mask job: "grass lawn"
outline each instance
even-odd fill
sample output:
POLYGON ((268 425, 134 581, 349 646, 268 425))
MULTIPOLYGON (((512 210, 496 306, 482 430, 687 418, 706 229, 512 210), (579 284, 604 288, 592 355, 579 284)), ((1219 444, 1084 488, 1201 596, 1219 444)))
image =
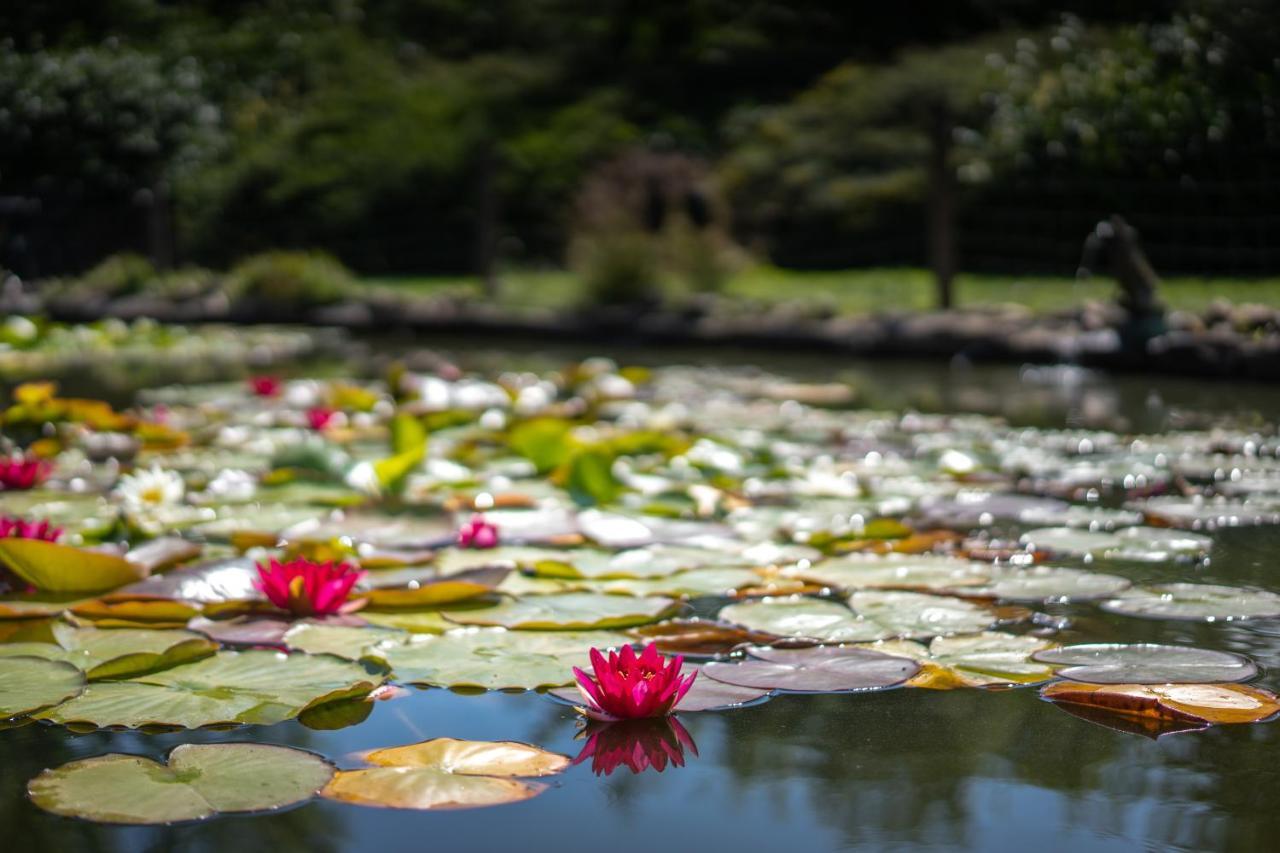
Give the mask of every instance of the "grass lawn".
MULTIPOLYGON (((927 270, 912 268, 884 268, 830 271, 795 271, 762 266, 743 271, 728 282, 725 294, 764 301, 813 300, 831 305, 846 314, 895 309, 929 309, 934 303, 933 279, 927 270)), ((1086 300, 1112 300, 1117 287, 1109 279, 1099 278, 1082 282, 1066 277, 961 274, 956 280, 956 302, 961 306, 1017 303, 1042 312, 1070 307, 1086 300)), ((1175 309, 1200 310, 1219 299, 1280 305, 1280 278, 1165 278, 1160 293, 1166 304, 1175 309)), ((572 273, 561 271, 512 271, 504 274, 502 301, 512 307, 565 308, 580 302, 580 284, 572 273)), ((465 275, 369 279, 369 285, 423 294, 452 290, 481 295, 479 280, 465 275)))

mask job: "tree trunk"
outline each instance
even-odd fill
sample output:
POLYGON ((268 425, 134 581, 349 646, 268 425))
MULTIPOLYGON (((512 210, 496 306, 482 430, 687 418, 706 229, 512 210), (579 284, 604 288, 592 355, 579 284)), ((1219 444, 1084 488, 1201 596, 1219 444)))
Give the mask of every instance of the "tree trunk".
POLYGON ((497 249, 500 209, 500 202, 497 184, 498 158, 491 144, 486 143, 478 156, 476 189, 475 256, 475 271, 481 280, 486 298, 491 299, 498 298, 499 284, 497 274, 497 249))
POLYGON ((951 116, 945 105, 938 104, 931 110, 929 133, 930 147, 927 172, 928 185, 927 216, 928 247, 930 263, 936 280, 938 308, 947 309, 953 307, 953 280, 956 268, 954 189, 950 162, 951 156, 953 125, 951 116))
POLYGON ((171 268, 175 260, 175 245, 172 209, 167 184, 162 180, 154 180, 147 191, 146 212, 147 246, 150 259, 156 269, 163 270, 171 268))

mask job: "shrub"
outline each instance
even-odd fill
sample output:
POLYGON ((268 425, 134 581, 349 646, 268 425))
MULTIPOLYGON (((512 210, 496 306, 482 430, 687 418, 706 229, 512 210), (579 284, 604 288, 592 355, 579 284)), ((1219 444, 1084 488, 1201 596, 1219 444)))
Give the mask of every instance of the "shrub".
POLYGON ((274 251, 251 256, 243 260, 229 273, 226 290, 233 299, 252 299, 280 307, 303 307, 329 304, 345 298, 355 289, 356 281, 352 273, 332 256, 321 252, 287 251, 274 251))
POLYGON ((156 280, 158 274, 151 262, 141 255, 130 253, 121 253, 106 258, 83 275, 69 283, 76 292, 86 295, 95 295, 113 298, 142 292, 156 280))

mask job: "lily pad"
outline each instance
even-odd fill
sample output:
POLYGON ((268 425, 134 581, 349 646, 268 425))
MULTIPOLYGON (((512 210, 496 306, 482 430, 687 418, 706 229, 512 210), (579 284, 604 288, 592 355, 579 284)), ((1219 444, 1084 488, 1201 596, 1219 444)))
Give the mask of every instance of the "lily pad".
POLYGON ((1211 538, 1198 534, 1155 527, 1129 527, 1113 533, 1109 532, 1082 530, 1066 527, 1032 529, 1022 535, 1021 541, 1030 548, 1068 556, 1079 556, 1140 562, 1164 562, 1179 559, 1194 559, 1208 553, 1212 544, 1211 538))
POLYGON ((1042 651, 1034 655, 1035 660, 1061 667, 1056 674, 1069 680, 1099 684, 1148 684, 1238 682, 1248 680, 1258 674, 1257 666, 1246 657, 1231 653, 1190 647, 1153 644, 1083 644, 1042 651))
POLYGON ((747 650, 751 657, 741 662, 712 662, 702 668, 703 675, 729 684, 760 689, 815 693, 872 691, 897 686, 904 683, 919 671, 920 665, 914 660, 861 648, 823 646, 803 649, 782 649, 766 647, 753 647, 747 650))
POLYGON ((1085 706, 1117 716, 1187 724, 1193 727, 1221 724, 1253 723, 1267 719, 1280 712, 1280 699, 1272 692, 1247 685, 1231 684, 1174 684, 1154 685, 1132 684, 1095 684, 1075 682, 1057 682, 1042 688, 1041 697, 1057 703, 1085 706))
POLYGON ((261 597, 253 585, 258 576, 254 561, 248 558, 234 558, 205 562, 173 570, 130 585, 117 591, 116 595, 149 598, 162 598, 201 603, 219 603, 235 600, 247 600, 261 597))
POLYGON ((1066 601, 1086 601, 1108 598, 1130 587, 1130 581, 1120 576, 1086 571, 1070 568, 1041 565, 1023 569, 1005 569, 994 575, 994 582, 984 591, 998 598, 1019 602, 1066 601))
POLYGON ((1171 583, 1135 588, 1118 597, 1102 603, 1101 607, 1109 612, 1150 619, 1169 619, 1193 621, 1232 621, 1251 618, 1280 616, 1280 595, 1268 591, 1247 589, 1220 585, 1181 583, 1171 583))
POLYGON ((419 608, 467 600, 491 592, 508 575, 509 569, 500 567, 484 567, 440 578, 435 577, 434 573, 417 570, 378 570, 364 580, 368 588, 363 594, 369 600, 369 607, 379 609, 402 608, 419 608), (406 583, 403 578, 411 578, 406 583))
POLYGON ((213 657, 124 681, 95 682, 76 698, 41 713, 38 717, 63 724, 82 723, 100 727, 119 726, 130 728, 152 725, 192 728, 222 723, 273 724, 330 701, 365 696, 383 680, 380 675, 371 674, 364 666, 327 655, 285 654, 268 651, 220 652, 213 657))
POLYGON ((655 622, 673 615, 681 608, 680 604, 668 598, 582 593, 567 593, 554 595, 531 595, 518 599, 508 600, 490 608, 449 612, 445 618, 462 625, 496 626, 524 630, 581 630, 631 627, 655 622))
POLYGON ((0 563, 15 575, 43 592, 56 593, 89 593, 110 590, 138 580, 146 575, 146 569, 127 560, 122 556, 101 551, 92 551, 34 539, 0 538, 0 563))
POLYGON ((380 642, 397 641, 408 636, 405 631, 376 627, 358 627, 324 623, 300 622, 292 626, 283 636, 284 644, 291 649, 312 654, 325 654, 355 660, 365 656, 373 646, 380 642))
POLYGON ((406 643, 379 647, 372 653, 392 667, 394 679, 402 682, 442 687, 471 687, 489 689, 531 689, 564 685, 573 682, 572 668, 589 666, 588 652, 592 648, 614 648, 630 643, 625 635, 603 632, 513 632, 500 629, 471 628, 454 630, 437 636, 416 636, 406 643))
POLYGON ((376 766, 391 767, 430 767, 454 774, 480 776, 540 777, 558 774, 569 766, 569 757, 517 742, 468 741, 449 738, 436 738, 400 747, 384 748, 365 753, 361 756, 366 763, 376 766))
POLYGON ((546 785, 509 778, 553 775, 565 769, 571 761, 568 757, 520 743, 463 741, 449 738, 440 738, 406 746, 376 750, 362 756, 373 768, 338 772, 321 795, 338 801, 368 806, 424 810, 459 809, 497 805, 525 800, 542 792, 546 785))
POLYGON ((870 641, 893 636, 882 625, 859 616, 843 604, 833 601, 802 596, 791 596, 729 605, 720 610, 718 618, 753 631, 760 631, 779 636, 833 643, 870 641))
POLYGON ((85 677, 79 669, 65 662, 29 656, 0 657, 0 681, 3 685, 0 695, 0 720, 28 713, 60 703, 79 694, 85 686, 85 677))
POLYGON ((958 598, 910 592, 884 591, 863 591, 854 593, 848 600, 853 610, 862 617, 882 627, 884 635, 906 638, 925 638, 943 635, 981 631, 991 626, 996 620, 996 614, 985 606, 958 598))
POLYGON ((67 662, 84 671, 88 680, 121 679, 178 665, 212 655, 217 651, 217 645, 197 634, 179 630, 79 628, 64 624, 55 624, 51 630, 58 644, 38 643, 0 645, 0 655, 22 654, 67 662))
POLYGON ((956 687, 980 687, 1037 683, 1054 675, 1052 667, 1034 660, 1032 655, 1057 646, 1052 641, 1037 637, 996 632, 984 632, 975 634, 935 638, 927 647, 912 641, 893 640, 871 645, 872 650, 914 658, 926 666, 911 682, 910 686, 938 689, 950 689, 956 687))
POLYGON ((268 811, 287 807, 311 798, 332 779, 334 767, 318 755, 287 747, 248 743, 220 743, 203 745, 184 744, 173 749, 166 765, 138 755, 110 754, 79 760, 43 772, 29 783, 28 794, 35 805, 54 814, 116 824, 162 824, 206 819, 220 814, 268 811))
POLYGON ((993 571, 990 565, 948 557, 853 557, 830 559, 813 565, 787 570, 789 574, 819 583, 846 590, 873 589, 893 589, 923 591, 946 591, 980 586, 989 582, 993 571))

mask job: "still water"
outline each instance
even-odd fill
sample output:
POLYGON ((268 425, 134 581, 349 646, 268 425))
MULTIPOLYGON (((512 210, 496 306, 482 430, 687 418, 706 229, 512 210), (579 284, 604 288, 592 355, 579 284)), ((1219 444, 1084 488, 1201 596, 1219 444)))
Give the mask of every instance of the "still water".
MULTIPOLYGON (((525 803, 468 811, 417 813, 364 808, 317 800, 286 812, 159 828, 106 827, 45 814, 25 801, 25 784, 44 768, 111 751, 161 757, 176 744, 251 740, 310 749, 355 767, 354 752, 435 737, 524 741, 573 756, 583 748, 573 710, 538 693, 463 695, 435 688, 377 704, 366 722, 336 731, 314 731, 293 720, 276 726, 164 734, 125 732, 71 733, 38 723, 0 732, 0 822, 15 850, 182 851, 493 850, 601 850, 605 851, 748 850, 1280 850, 1280 723, 1226 726, 1152 739, 1102 728, 1045 702, 1030 690, 894 690, 864 695, 782 696, 744 710, 681 717, 697 749, 685 749, 684 765, 634 774, 624 766, 598 778, 589 760, 550 780, 550 790, 525 803)), ((787 376, 854 381, 866 406, 999 414, 1018 424, 1086 426, 1136 432, 1204 426, 1222 421, 1259 428, 1280 416, 1280 392, 1270 387, 1094 375, 1066 369, 896 363, 850 364, 756 354, 620 352, 619 361, 760 364, 787 376)), ((1042 608, 1072 621, 1055 639, 1070 642, 1143 641, 1190 644, 1245 653, 1264 669, 1258 685, 1280 690, 1280 626, 1265 623, 1208 624, 1130 619, 1085 604, 1042 608)), ((1264 527, 1218 532, 1207 566, 1089 565, 1139 582, 1193 580, 1280 589, 1274 570, 1280 532, 1264 527)), ((452 354, 462 363, 537 369, 577 353, 528 349, 487 352, 455 347, 452 354)), ((383 347, 365 353, 376 362, 383 347)))

